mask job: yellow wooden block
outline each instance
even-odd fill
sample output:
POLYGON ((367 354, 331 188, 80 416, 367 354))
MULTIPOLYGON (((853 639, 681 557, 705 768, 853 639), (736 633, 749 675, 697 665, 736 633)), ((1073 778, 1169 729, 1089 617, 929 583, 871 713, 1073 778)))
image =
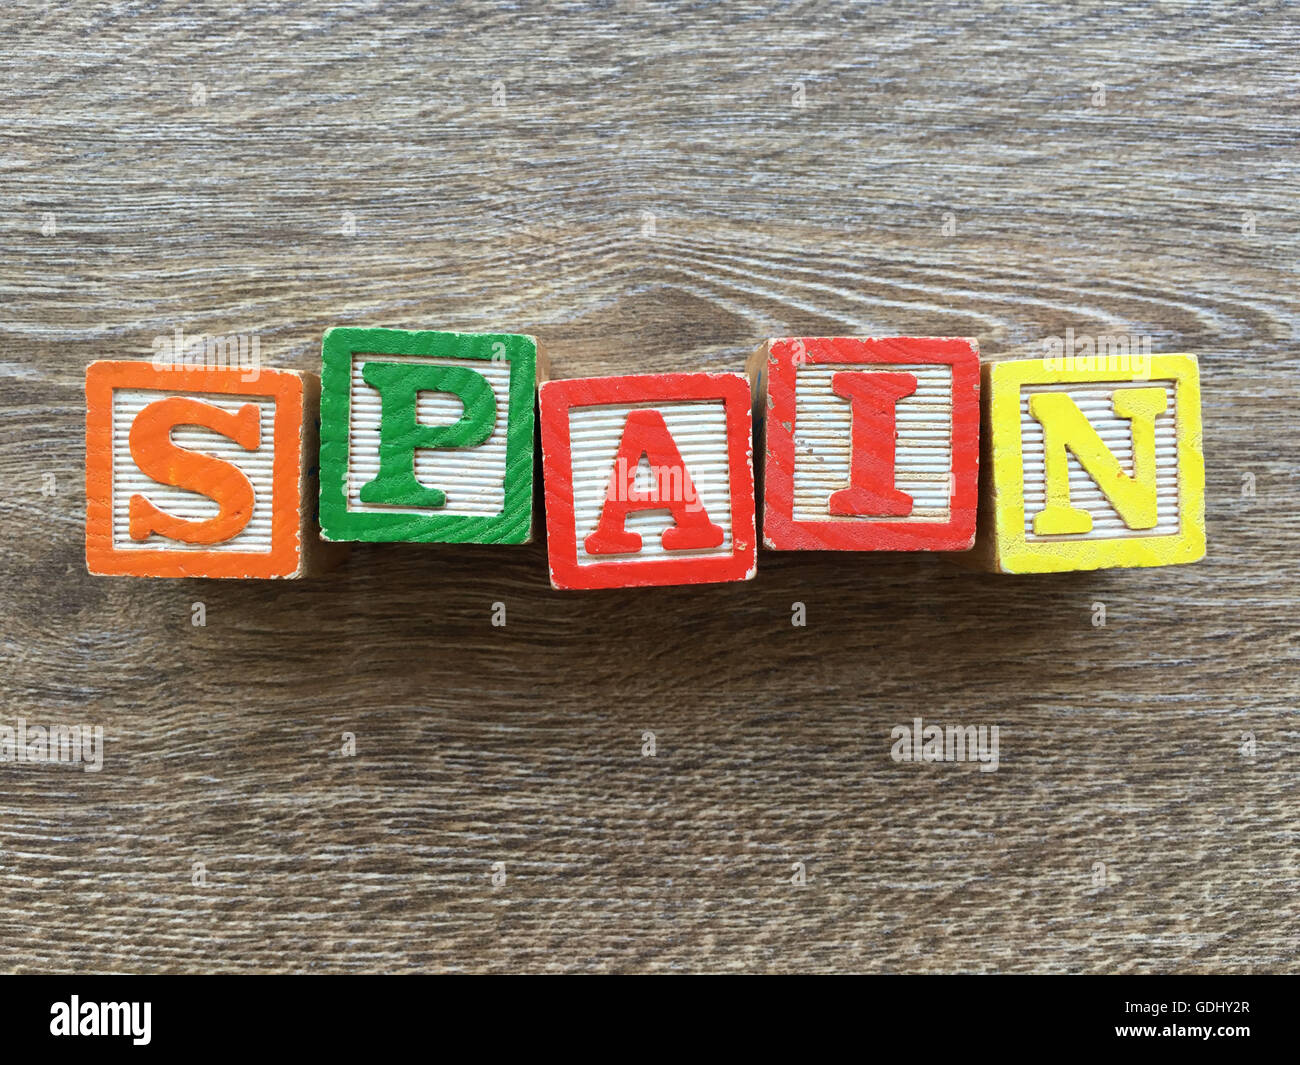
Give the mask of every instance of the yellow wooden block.
POLYGON ((976 546, 969 561, 1001 572, 1024 573, 1165 565, 1198 561, 1205 555, 1204 471, 1198 365, 1195 355, 1171 354, 1146 357, 1082 359, 1048 358, 986 364, 983 368, 984 426, 984 481, 976 546))

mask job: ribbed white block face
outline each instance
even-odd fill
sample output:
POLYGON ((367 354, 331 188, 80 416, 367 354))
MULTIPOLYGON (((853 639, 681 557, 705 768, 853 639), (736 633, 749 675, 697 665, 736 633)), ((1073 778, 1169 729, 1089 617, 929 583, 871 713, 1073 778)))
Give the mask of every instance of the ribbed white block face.
POLYGON ((840 372, 909 373, 917 378, 916 392, 897 401, 896 414, 895 487, 913 498, 913 510, 906 518, 892 517, 876 519, 891 522, 946 522, 951 520, 952 416, 952 370, 949 365, 919 364, 802 364, 796 370, 793 491, 793 520, 805 522, 847 521, 858 522, 873 520, 868 516, 832 516, 829 511, 829 496, 850 484, 852 409, 850 401, 832 391, 832 377, 840 372))
MULTIPOLYGON (((572 407, 569 413, 578 564, 583 565, 609 561, 725 557, 732 553, 732 532, 726 412, 722 399, 682 402, 572 407), (597 528, 607 497, 626 420, 631 411, 649 409, 660 411, 680 453, 698 496, 696 505, 703 505, 710 521, 725 531, 721 545, 708 550, 666 551, 662 545, 662 533, 675 523, 669 510, 632 510, 627 514, 624 529, 642 536, 642 551, 628 555, 588 555, 583 542, 597 528)), ((638 491, 648 491, 655 475, 643 455, 633 484, 638 491)))
POLYGON ((184 393, 184 398, 199 400, 234 414, 250 402, 260 409, 260 448, 247 451, 235 441, 212 430, 194 425, 177 425, 170 437, 178 447, 216 457, 239 468, 248 478, 254 490, 253 516, 243 530, 227 541, 214 544, 189 544, 153 534, 144 540, 132 540, 129 533, 129 499, 139 493, 165 513, 182 519, 201 521, 217 517, 221 508, 208 496, 156 482, 138 469, 130 453, 129 433, 137 415, 150 404, 169 397, 168 393, 152 390, 113 389, 112 416, 113 440, 112 527, 113 547, 123 550, 155 550, 162 547, 172 551, 239 552, 270 552, 274 449, 273 442, 275 403, 272 397, 184 393))
POLYGON ((1027 541, 1094 540, 1176 534, 1180 530, 1176 428, 1176 383, 1167 380, 1118 384, 1111 382, 1031 385, 1022 388, 1020 397, 1025 533, 1027 541), (1043 425, 1029 413, 1029 400, 1033 394, 1059 391, 1068 394, 1118 461, 1122 471, 1132 477, 1135 467, 1130 420, 1114 414, 1112 399, 1115 390, 1125 387, 1164 387, 1167 397, 1166 411, 1154 420, 1157 476, 1157 524, 1153 529, 1136 530, 1129 528, 1090 475, 1067 448, 1071 507, 1087 512, 1092 517, 1092 529, 1087 535, 1041 536, 1033 532, 1033 519, 1046 507, 1045 448, 1043 425))
MULTIPOLYGON (((445 492, 447 505, 436 510, 439 515, 495 517, 504 509, 511 362, 355 353, 352 358, 347 483, 347 507, 353 512, 430 514, 431 510, 361 503, 360 489, 377 475, 379 468, 381 393, 364 381, 361 370, 366 363, 406 363, 467 368, 482 374, 492 388, 498 413, 491 437, 478 447, 459 449, 416 449, 413 467, 416 479, 423 486, 445 492)), ((463 406, 457 395, 423 391, 417 395, 417 421, 424 426, 450 426, 463 415, 463 406)))

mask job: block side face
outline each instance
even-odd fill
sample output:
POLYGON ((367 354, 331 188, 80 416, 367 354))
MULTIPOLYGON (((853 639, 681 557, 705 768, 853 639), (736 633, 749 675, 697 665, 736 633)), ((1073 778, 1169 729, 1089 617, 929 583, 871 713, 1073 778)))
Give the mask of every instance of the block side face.
POLYGON ((983 362, 980 366, 979 465, 977 473, 976 524, 974 543, 967 552, 947 555, 948 560, 967 567, 988 571, 997 571, 996 546, 996 498, 992 438, 993 376, 992 371, 995 364, 983 362))
POLYGON ((527 338, 533 341, 535 356, 535 376, 538 387, 542 383, 550 379, 551 375, 550 360, 545 348, 537 338, 531 336, 527 338))
POLYGON ((772 342, 764 492, 764 541, 771 548, 791 550, 967 550, 975 535, 979 458, 979 360, 975 342, 962 338, 822 338, 789 338, 772 342), (866 431, 854 423, 878 407, 866 431), (878 483, 872 492, 858 485, 870 479, 878 483), (881 491, 893 497, 887 505, 878 496, 881 491), (885 475, 866 474, 879 466, 885 475), (889 390, 888 400, 874 393, 889 390), (835 504, 846 496, 857 501, 835 504))
POLYGON ((1119 374, 1113 367, 1055 368, 1049 360, 1028 360, 995 366, 992 402, 995 462, 996 554, 998 566, 1003 572, 1022 573, 1168 565, 1197 561, 1204 555, 1204 467, 1201 452, 1199 384, 1195 357, 1183 355, 1154 356, 1141 373, 1119 374))
POLYGON ((323 346, 321 529, 326 539, 368 541, 524 543, 532 537, 534 409, 538 362, 535 338, 524 335, 336 329, 328 331, 323 346), (395 468, 411 483, 405 494, 388 492, 395 468), (402 461, 385 460, 386 448, 398 452, 402 461), (437 502, 423 493, 420 489, 437 489, 437 502))
POLYGON ((314 576, 334 568, 347 554, 347 547, 326 542, 319 534, 319 425, 321 389, 319 375, 303 372, 303 409, 300 437, 300 453, 302 457, 298 490, 301 516, 300 531, 302 549, 300 567, 295 576, 302 577, 314 576))
POLYGON ((769 340, 758 346, 746 359, 745 372, 750 381, 751 395, 751 409, 756 413, 761 415, 766 393, 767 371, 771 346, 773 342, 769 340))
POLYGON ((262 370, 251 377, 242 370, 158 366, 145 362, 100 362, 87 369, 87 567, 93 574, 166 577, 272 578, 297 576, 302 572, 303 376, 292 371, 262 370))
POLYGON ((984 504, 988 516, 988 539, 984 552, 992 569, 1004 573, 1009 543, 1023 524, 1023 492, 1020 456, 1020 424, 1018 414, 1019 383, 1012 370, 1018 363, 1001 362, 990 365, 986 373, 987 449, 990 458, 989 497, 984 504))
POLYGON ((544 481, 549 563, 554 588, 585 589, 742 580, 754 575, 757 558, 748 381, 740 374, 672 374, 549 382, 540 389, 544 481), (607 507, 656 491, 691 512, 703 512, 702 523, 717 529, 718 540, 676 549, 664 539, 683 523, 682 511, 667 503, 662 507, 628 507, 613 525, 618 534, 634 538, 620 551, 591 538, 602 529, 608 538, 607 507), (649 463, 650 451, 640 453, 641 463, 630 457, 628 435, 639 413, 652 413, 649 448, 658 448, 666 436, 673 453, 671 463, 656 450, 656 463, 649 463))

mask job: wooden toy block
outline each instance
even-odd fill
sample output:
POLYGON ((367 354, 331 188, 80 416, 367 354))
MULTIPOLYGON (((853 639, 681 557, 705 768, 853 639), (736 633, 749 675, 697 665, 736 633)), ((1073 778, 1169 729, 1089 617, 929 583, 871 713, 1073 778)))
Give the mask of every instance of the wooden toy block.
POLYGON ((995 363, 984 366, 986 489, 973 563, 1001 572, 1022 573, 1165 565, 1198 561, 1205 556, 1204 473, 1198 364, 1192 354, 1069 360, 1048 358, 995 363))
POLYGON ((328 562, 316 553, 314 474, 319 383, 315 376, 286 370, 172 367, 137 361, 97 361, 87 368, 86 555, 91 574, 159 577, 296 578, 328 562))
POLYGON ((773 339, 758 349, 749 365, 755 403, 761 416, 764 458, 762 474, 764 545, 778 550, 829 550, 958 551, 971 548, 976 527, 979 449, 979 359, 976 341, 964 338, 877 338, 825 337, 773 339))
POLYGON ((532 539, 535 399, 537 382, 545 370, 534 337, 508 334, 475 334, 371 328, 332 328, 324 334, 322 353, 320 516, 322 538, 341 541, 524 543, 532 539))
POLYGON ((744 375, 731 373, 667 373, 651 375, 553 381, 542 384, 539 394, 548 551, 552 585, 560 590, 739 581, 752 578, 756 569, 756 538, 749 387, 744 375))

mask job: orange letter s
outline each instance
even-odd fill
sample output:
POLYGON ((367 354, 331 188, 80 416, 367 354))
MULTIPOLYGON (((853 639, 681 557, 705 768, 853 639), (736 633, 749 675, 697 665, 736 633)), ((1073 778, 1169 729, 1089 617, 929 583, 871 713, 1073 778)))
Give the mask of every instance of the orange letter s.
POLYGON ((181 542, 195 544, 215 544, 228 540, 243 530, 251 518, 254 504, 254 489, 244 472, 228 461, 178 447, 171 439, 171 431, 179 425, 194 425, 215 431, 250 451, 260 447, 260 408, 250 402, 233 413, 209 403, 186 397, 172 397, 149 404, 136 417, 129 434, 130 453, 140 470, 157 482, 201 493, 217 503, 221 513, 210 519, 196 520, 168 515, 138 493, 129 500, 129 532, 132 540, 143 541, 153 533, 181 542))

